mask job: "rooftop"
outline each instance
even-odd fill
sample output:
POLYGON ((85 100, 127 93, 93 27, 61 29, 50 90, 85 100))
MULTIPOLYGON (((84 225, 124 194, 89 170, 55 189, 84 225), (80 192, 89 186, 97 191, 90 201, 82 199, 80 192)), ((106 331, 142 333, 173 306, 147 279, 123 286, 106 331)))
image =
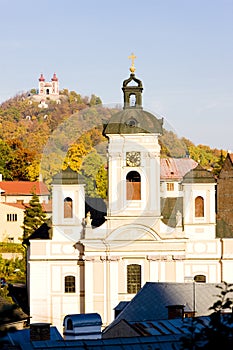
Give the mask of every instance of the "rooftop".
POLYGON ((41 181, 33 181, 35 182, 27 181, 0 181, 0 190, 2 194, 7 195, 32 195, 32 193, 34 193, 39 196, 42 195, 49 195, 49 192, 47 186, 41 181))

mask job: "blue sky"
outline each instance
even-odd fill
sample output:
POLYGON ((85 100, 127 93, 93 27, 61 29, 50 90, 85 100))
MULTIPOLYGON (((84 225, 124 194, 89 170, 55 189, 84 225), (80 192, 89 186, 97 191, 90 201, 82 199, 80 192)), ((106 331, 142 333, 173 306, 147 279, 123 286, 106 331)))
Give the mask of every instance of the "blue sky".
POLYGON ((18 93, 38 87, 38 80, 40 73, 44 74, 46 80, 50 80, 55 71, 60 81, 60 89, 74 90, 84 96, 89 96, 93 93, 100 97, 105 105, 121 104, 123 100, 121 87, 124 79, 128 77, 130 64, 129 56, 133 51, 137 57, 135 61, 136 76, 143 81, 143 105, 146 110, 164 117, 167 123, 178 135, 188 138, 195 144, 204 144, 217 149, 233 150, 233 4, 233 0, 154 0, 136 1, 122 0, 114 1, 44 0, 36 1, 0 0, 1 9, 0 34, 1 55, 0 60, 0 102, 14 96, 18 93))

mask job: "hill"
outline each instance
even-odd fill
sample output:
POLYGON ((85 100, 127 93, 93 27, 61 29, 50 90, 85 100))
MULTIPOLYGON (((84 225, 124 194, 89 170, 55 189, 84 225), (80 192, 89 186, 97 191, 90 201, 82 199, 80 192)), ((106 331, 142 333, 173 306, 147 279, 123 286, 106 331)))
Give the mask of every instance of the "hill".
MULTIPOLYGON (((33 97, 33 91, 18 95, 0 104, 0 150, 1 154, 0 169, 4 180, 24 180, 35 181, 41 173, 45 182, 49 185, 54 174, 62 168, 69 166, 80 173, 86 183, 87 195, 106 197, 106 140, 102 135, 102 129, 103 123, 110 118, 112 114, 116 112, 117 108, 107 108, 102 106, 101 99, 93 94, 91 97, 83 97, 74 91, 65 89, 60 92, 60 101, 46 100, 47 108, 40 107, 33 97)), ((172 131, 165 130, 160 139, 162 157, 184 157, 189 156, 206 168, 212 170, 217 174, 226 155, 225 151, 214 149, 204 145, 195 145, 189 140, 185 138, 180 138, 172 131)))

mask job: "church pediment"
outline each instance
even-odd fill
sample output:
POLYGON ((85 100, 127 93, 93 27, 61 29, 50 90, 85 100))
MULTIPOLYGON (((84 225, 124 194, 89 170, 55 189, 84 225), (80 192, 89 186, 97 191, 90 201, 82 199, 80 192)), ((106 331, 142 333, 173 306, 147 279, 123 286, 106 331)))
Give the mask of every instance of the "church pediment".
POLYGON ((107 237, 106 240, 109 241, 119 241, 131 243, 134 241, 156 241, 160 240, 160 238, 158 234, 148 226, 135 224, 133 225, 126 225, 119 227, 111 232, 107 237))

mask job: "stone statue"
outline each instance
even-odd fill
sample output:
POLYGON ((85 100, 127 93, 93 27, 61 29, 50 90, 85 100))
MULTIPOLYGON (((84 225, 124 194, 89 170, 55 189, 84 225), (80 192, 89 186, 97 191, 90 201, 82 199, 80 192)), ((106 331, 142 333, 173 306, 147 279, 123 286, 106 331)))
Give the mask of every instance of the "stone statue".
POLYGON ((181 227, 182 225, 182 215, 180 211, 178 210, 176 214, 176 225, 177 227, 181 227))

